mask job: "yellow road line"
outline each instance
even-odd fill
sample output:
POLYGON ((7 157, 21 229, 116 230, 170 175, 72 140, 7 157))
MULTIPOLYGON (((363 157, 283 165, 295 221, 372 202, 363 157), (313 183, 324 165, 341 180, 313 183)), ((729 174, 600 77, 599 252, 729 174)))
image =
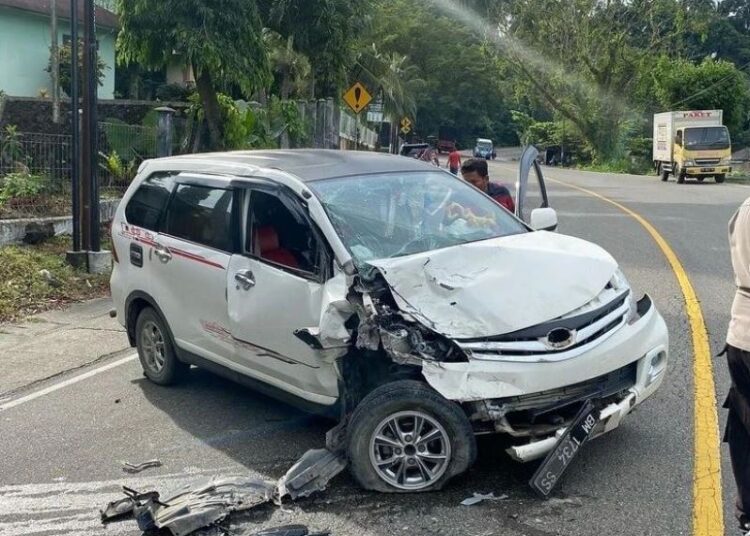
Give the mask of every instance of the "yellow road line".
POLYGON ((684 297, 691 330, 694 356, 694 463, 693 508, 693 536, 724 536, 724 530, 722 498, 719 431, 711 353, 707 331, 701 307, 694 289, 686 272, 675 252, 653 225, 637 213, 625 206, 594 191, 552 179, 546 179, 593 196, 618 208, 633 218, 645 228, 665 255, 675 275, 684 297))

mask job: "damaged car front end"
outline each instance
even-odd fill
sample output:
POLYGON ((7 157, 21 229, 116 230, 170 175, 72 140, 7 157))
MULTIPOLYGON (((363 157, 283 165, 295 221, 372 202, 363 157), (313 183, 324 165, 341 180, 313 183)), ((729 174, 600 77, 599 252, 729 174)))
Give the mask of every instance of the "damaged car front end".
MULTIPOLYGON (((602 248, 579 239, 544 231, 506 229, 495 236, 482 236, 453 244, 424 241, 419 234, 392 255, 382 256, 364 232, 353 231, 352 217, 327 199, 328 192, 319 187, 318 194, 352 259, 346 267, 347 301, 356 319, 349 331, 353 348, 375 359, 391 361, 389 372, 371 384, 347 383, 347 355, 339 361, 343 398, 350 397, 348 416, 367 392, 404 379, 420 381, 449 403, 461 408, 473 434, 504 433, 513 439, 507 454, 523 463, 540 458, 551 451, 586 401, 595 400, 601 410, 592 438, 617 428, 623 418, 658 389, 664 378, 668 354, 668 336, 665 324, 648 294, 637 300, 615 260, 602 248)), ((444 483, 429 477, 434 466, 420 466, 419 452, 418 429, 400 430, 394 420, 391 435, 373 439, 368 452, 349 451, 350 458, 367 456, 380 482, 361 471, 353 471, 364 486, 385 491, 436 489, 444 483), (411 478, 412 485, 394 485, 392 466, 399 465, 405 483, 411 478), (391 448, 385 465, 377 454, 377 440, 391 448), (416 476, 409 477, 409 462, 416 476)), ((416 416, 415 427, 425 418, 416 416)), ((356 432, 376 434, 374 429, 356 432)))

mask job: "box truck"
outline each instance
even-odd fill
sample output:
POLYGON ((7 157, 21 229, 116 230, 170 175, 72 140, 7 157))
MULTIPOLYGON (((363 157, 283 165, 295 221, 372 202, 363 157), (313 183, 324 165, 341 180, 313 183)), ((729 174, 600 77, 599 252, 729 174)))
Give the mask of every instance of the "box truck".
POLYGON ((655 114, 653 125, 653 160, 655 168, 662 181, 667 181, 671 173, 682 184, 686 178, 695 178, 701 182, 707 177, 713 176, 717 183, 724 182, 727 173, 731 172, 731 145, 729 132, 722 122, 722 110, 695 110, 693 111, 674 111, 655 114))

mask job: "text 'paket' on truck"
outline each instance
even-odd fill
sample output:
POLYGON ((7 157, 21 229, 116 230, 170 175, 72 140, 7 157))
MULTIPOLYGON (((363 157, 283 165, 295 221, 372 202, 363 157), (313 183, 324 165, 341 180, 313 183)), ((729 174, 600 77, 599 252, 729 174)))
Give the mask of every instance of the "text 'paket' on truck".
POLYGON ((686 178, 696 178, 699 182, 712 175, 717 183, 724 182, 727 173, 731 172, 731 144, 729 132, 722 122, 722 110, 700 110, 696 111, 677 111, 654 114, 653 152, 654 166, 662 181, 667 181, 670 174, 676 177, 678 183, 684 183, 686 178))

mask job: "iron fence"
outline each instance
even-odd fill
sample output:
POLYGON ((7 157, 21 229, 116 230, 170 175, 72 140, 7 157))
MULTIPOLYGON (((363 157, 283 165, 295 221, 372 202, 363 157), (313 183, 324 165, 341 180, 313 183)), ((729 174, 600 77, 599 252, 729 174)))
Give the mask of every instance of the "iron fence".
MULTIPOLYGON (((9 219, 69 215, 71 208, 71 178, 72 144, 71 136, 67 134, 57 134, 18 132, 11 127, 0 133, 0 219, 9 219)), ((97 175, 102 199, 120 197, 133 179, 141 162, 145 159, 156 157, 156 128, 112 122, 103 122, 98 125, 98 145, 99 149, 97 175)))

